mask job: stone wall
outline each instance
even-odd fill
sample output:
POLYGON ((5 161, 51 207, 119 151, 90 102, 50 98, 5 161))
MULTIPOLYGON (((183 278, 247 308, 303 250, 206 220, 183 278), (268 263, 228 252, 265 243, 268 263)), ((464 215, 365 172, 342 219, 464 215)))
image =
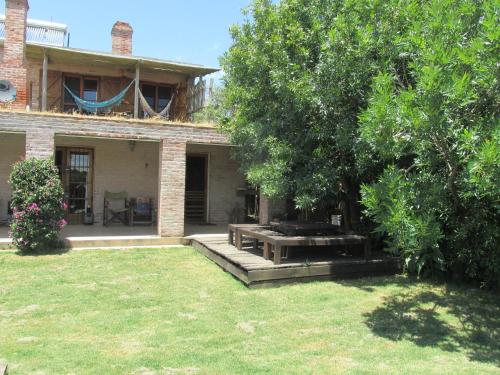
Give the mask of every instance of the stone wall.
POLYGON ((14 163, 23 159, 25 154, 25 134, 1 133, 0 131, 0 221, 7 219, 7 205, 11 195, 11 189, 8 180, 14 163))

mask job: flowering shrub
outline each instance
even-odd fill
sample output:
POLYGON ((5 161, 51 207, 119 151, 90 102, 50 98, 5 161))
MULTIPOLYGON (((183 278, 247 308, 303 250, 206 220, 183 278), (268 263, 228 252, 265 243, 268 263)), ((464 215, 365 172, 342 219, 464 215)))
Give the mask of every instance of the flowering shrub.
POLYGON ((60 182, 57 169, 54 165, 53 160, 31 158, 19 162, 14 165, 9 182, 13 190, 11 203, 13 214, 11 225, 11 235, 14 243, 19 250, 24 253, 31 253, 43 250, 48 250, 58 246, 59 242, 59 232, 66 224, 64 217, 66 206, 63 189, 60 182))

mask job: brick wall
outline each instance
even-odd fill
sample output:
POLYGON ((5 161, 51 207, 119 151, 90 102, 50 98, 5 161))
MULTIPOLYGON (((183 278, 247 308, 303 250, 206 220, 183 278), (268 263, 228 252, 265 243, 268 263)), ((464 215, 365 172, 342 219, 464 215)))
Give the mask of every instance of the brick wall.
POLYGON ((267 224, 274 219, 280 219, 286 212, 286 201, 277 199, 278 200, 272 200, 261 195, 259 201, 259 224, 267 224))
POLYGON ((7 205, 11 195, 11 189, 8 180, 14 163, 24 158, 25 150, 25 134, 0 133, 0 213, 0 221, 7 219, 7 205))
POLYGON ((0 79, 4 79, 8 80, 13 84, 17 91, 17 96, 15 101, 9 105, 12 108, 23 109, 27 106, 28 90, 27 72, 25 58, 25 44, 26 34, 27 12, 29 8, 27 0, 5 0, 5 36, 2 62, 0 68, 0 79))
POLYGON ((26 26, 27 22, 27 12, 29 8, 28 1, 26 0, 5 0, 5 31, 4 52, 3 63, 13 67, 20 67, 24 65, 25 55, 26 26))
POLYGON ((159 232, 161 236, 184 236, 184 216, 185 182, 186 154, 186 143, 167 138, 162 140, 160 148, 159 177, 159 199, 158 220, 159 232))
POLYGON ((130 197, 146 197, 153 198, 153 203, 157 208, 158 188, 158 168, 159 142, 136 142, 133 152, 129 147, 128 141, 124 140, 102 139, 56 136, 55 141, 56 147, 88 148, 93 150, 94 161, 93 166, 93 209, 96 222, 102 222, 104 198, 105 191, 115 192, 126 191, 130 197))
POLYGON ((184 232, 185 171, 187 143, 205 143, 205 146, 190 145, 190 150, 207 150, 211 155, 211 220, 224 223, 227 219, 226 209, 230 209, 234 203, 233 197, 238 202, 235 191, 240 186, 241 178, 237 173, 237 165, 229 159, 229 148, 219 146, 227 143, 227 138, 212 128, 203 126, 172 124, 165 125, 121 120, 114 121, 96 118, 0 111, 0 132, 18 131, 26 133, 26 156, 51 157, 54 152, 54 133, 58 145, 82 147, 86 145, 95 147, 96 175, 99 179, 96 183, 95 199, 97 216, 101 215, 101 204, 104 190, 120 190, 127 189, 131 195, 158 195, 159 229, 161 236, 182 236, 184 232), (128 139, 157 141, 156 151, 151 142, 138 142, 133 153, 128 149, 128 139), (158 184, 155 191, 154 185, 155 179, 158 184), (95 137, 108 139, 88 139, 95 137))
POLYGON ((46 129, 28 129, 26 132, 26 153, 25 151, 26 158, 36 157, 39 158, 52 158, 54 155, 54 132, 50 130, 46 129))
POLYGON ((24 132, 28 130, 37 130, 41 132, 49 132, 68 135, 92 137, 138 139, 160 140, 164 138, 174 139, 179 142, 217 144, 228 144, 228 138, 212 127, 207 126, 179 124, 161 124, 130 120, 118 119, 114 120, 95 117, 81 117, 59 114, 45 114, 21 112, 0 111, 0 131, 9 132, 24 132))
POLYGON ((121 21, 117 21, 114 25, 111 32, 112 40, 112 52, 117 54, 126 55, 132 55, 132 40, 133 30, 129 24, 121 21))

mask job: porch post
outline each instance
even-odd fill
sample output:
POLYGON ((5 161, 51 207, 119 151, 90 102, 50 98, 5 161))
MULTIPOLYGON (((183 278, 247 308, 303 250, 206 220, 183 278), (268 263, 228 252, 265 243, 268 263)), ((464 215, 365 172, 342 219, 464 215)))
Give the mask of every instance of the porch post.
POLYGON ((48 82, 47 84, 48 76, 48 55, 46 49, 44 49, 43 63, 42 70, 42 88, 41 107, 41 111, 43 112, 47 111, 47 100, 48 82))
POLYGON ((140 85, 139 87, 140 81, 140 65, 138 62, 136 66, 135 77, 135 81, 134 102, 134 118, 138 119, 139 115, 139 93, 140 85))
POLYGON ((44 128, 45 129, 28 129, 26 133, 26 151, 25 153, 26 159, 33 157, 42 158, 52 158, 54 155, 54 132, 44 128))
POLYGON ((168 138, 161 141, 159 155, 159 190, 158 227, 158 231, 159 235, 164 236, 183 237, 184 233, 185 178, 186 168, 186 142, 168 138))

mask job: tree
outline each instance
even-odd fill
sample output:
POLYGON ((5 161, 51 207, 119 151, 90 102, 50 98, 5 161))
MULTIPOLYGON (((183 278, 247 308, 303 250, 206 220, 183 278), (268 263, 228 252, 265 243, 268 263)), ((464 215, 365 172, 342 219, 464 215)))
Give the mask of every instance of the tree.
POLYGON ((232 141, 240 146, 238 156, 251 182, 260 186, 263 193, 271 197, 288 195, 294 198, 298 209, 317 210, 324 202, 341 201, 346 209, 345 216, 355 223, 359 220, 359 184, 366 178, 357 174, 355 151, 359 131, 358 116, 366 106, 372 78, 386 66, 400 64, 392 37, 405 27, 405 12, 393 12, 392 2, 301 0, 289 0, 276 4, 263 0, 257 0, 251 6, 248 19, 241 27, 232 27, 233 45, 221 60, 225 75, 225 104, 234 110, 222 128, 230 134, 232 141))
POLYGON ((499 71, 497 63, 499 52, 499 6, 494 0, 475 1, 471 0, 384 1, 368 0, 283 0, 277 5, 268 0, 255 0, 248 10, 246 22, 231 29, 233 44, 221 61, 225 74, 224 107, 231 113, 221 121, 221 127, 239 147, 235 153, 248 177, 268 197, 291 196, 300 209, 317 210, 326 202, 343 201, 346 216, 355 225, 359 218, 360 185, 364 185, 362 198, 366 214, 376 223, 378 233, 388 239, 389 247, 404 256, 410 270, 422 272, 453 269, 460 274, 483 281, 497 280, 500 273, 498 249, 498 180, 499 71))
POLYGON ((377 183, 363 187, 363 202, 377 223, 379 231, 389 233, 391 246, 402 251, 410 269, 419 272, 441 269, 491 284, 500 283, 499 215, 500 189, 500 71, 497 63, 500 52, 500 10, 498 2, 490 1, 431 1, 419 8, 411 24, 410 33, 403 38, 408 63, 404 77, 408 77, 408 84, 400 75, 385 69, 373 81, 373 90, 368 108, 361 115, 361 138, 369 155, 374 155, 384 163, 384 170, 377 183))

